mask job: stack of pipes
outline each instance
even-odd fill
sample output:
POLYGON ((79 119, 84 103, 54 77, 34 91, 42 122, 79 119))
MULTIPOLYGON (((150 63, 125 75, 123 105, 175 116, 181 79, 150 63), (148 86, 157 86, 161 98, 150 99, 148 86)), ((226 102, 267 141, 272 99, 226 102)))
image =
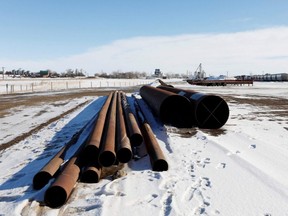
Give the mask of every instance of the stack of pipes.
POLYGON ((140 95, 150 107, 155 114, 161 119, 164 124, 169 124, 173 126, 182 128, 187 127, 185 128, 196 126, 200 128, 211 129, 216 129, 220 128, 227 122, 229 115, 229 108, 225 100, 218 96, 205 94, 190 90, 179 89, 167 84, 160 80, 161 85, 156 88, 151 86, 142 86, 140 89, 140 95))
POLYGON ((62 206, 67 201, 73 190, 76 184, 79 180, 89 183, 96 183, 100 180, 102 168, 110 167, 116 164, 124 164, 131 160, 133 155, 132 148, 140 146, 143 142, 142 132, 144 137, 145 145, 150 156, 153 171, 164 171, 168 169, 168 165, 151 129, 146 121, 140 121, 141 125, 141 131, 133 113, 130 108, 126 95, 122 92, 115 91, 110 93, 97 116, 93 120, 82 129, 81 133, 74 145, 78 145, 78 149, 68 161, 63 166, 64 158, 63 156, 72 144, 63 147, 34 177, 33 182, 34 189, 41 189, 53 178, 57 178, 46 191, 44 199, 46 204, 52 208, 56 208, 62 206))

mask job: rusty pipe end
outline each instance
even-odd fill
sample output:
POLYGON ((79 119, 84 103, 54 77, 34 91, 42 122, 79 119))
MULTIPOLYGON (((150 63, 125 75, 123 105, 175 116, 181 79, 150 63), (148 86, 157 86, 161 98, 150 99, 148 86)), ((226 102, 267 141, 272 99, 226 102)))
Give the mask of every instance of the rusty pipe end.
POLYGON ((33 180, 33 187, 34 189, 39 190, 45 186, 49 181, 49 180, 53 178, 53 177, 49 172, 43 171, 38 172, 34 177, 33 180))
POLYGON ((83 150, 81 154, 81 159, 82 159, 84 164, 88 164, 92 162, 95 158, 98 158, 99 152, 99 148, 94 145, 87 145, 83 150))
POLYGON ((127 148, 122 148, 118 150, 117 153, 117 160, 121 163, 125 163, 129 162, 132 158, 132 153, 131 149, 127 148))
POLYGON ((133 134, 129 137, 131 145, 135 147, 136 146, 140 146, 142 144, 143 140, 143 139, 142 135, 138 133, 135 133, 133 134))
POLYGON ((184 97, 177 95, 173 95, 166 98, 161 105, 160 110, 160 119, 166 124, 170 124, 173 126, 181 128, 185 128, 192 127, 193 125, 192 114, 191 109, 191 105, 189 101, 189 100, 184 97))
POLYGON ((229 108, 225 100, 218 96, 214 95, 205 95, 199 102, 195 110, 195 117, 197 124, 200 128, 213 129, 217 129, 223 126, 227 121, 229 117, 229 108))
POLYGON ((100 174, 99 170, 98 172, 94 170, 90 169, 91 170, 85 170, 87 171, 83 172, 81 179, 81 182, 88 183, 98 183, 100 179, 100 174))
POLYGON ((167 171, 168 169, 168 164, 166 160, 162 159, 159 159, 155 161, 154 162, 152 166, 152 170, 155 171, 159 171, 159 172, 163 171, 167 171))
POLYGON ((99 162, 103 167, 107 167, 111 166, 115 163, 116 159, 116 156, 113 152, 109 151, 103 151, 99 156, 99 162))
POLYGON ((47 205, 48 206, 52 208, 57 208, 61 206, 66 202, 68 195, 64 188, 60 186, 54 185, 56 186, 50 186, 52 187, 48 188, 45 194, 44 200, 47 205))

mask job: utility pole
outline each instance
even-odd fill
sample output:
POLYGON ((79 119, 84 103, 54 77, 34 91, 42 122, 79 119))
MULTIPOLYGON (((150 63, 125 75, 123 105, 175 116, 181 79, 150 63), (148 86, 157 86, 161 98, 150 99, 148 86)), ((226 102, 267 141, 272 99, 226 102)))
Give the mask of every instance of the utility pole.
POLYGON ((3 81, 4 79, 4 73, 5 67, 2 67, 3 77, 3 81))

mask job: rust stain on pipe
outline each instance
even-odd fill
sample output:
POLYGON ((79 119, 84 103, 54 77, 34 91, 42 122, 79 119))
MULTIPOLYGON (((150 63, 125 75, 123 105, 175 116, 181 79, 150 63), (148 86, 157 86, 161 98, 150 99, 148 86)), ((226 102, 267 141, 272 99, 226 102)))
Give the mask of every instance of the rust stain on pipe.
POLYGON ((115 147, 116 129, 116 115, 117 97, 118 93, 116 90, 113 94, 113 96, 112 101, 108 111, 107 116, 105 127, 101 143, 101 149, 99 155, 99 163, 104 167, 112 166, 115 163, 116 159, 115 147))
POLYGON ((116 141, 116 154, 117 158, 120 163, 126 163, 130 161, 132 157, 132 153, 130 141, 127 135, 124 117, 123 115, 123 111, 121 103, 121 96, 122 95, 118 94, 117 101, 117 125, 116 123, 117 129, 116 134, 117 136, 116 141))
POLYGON ((192 105, 193 118, 196 125, 201 128, 212 129, 216 129, 222 127, 227 121, 229 117, 229 108, 225 100, 218 96, 214 95, 200 93, 192 90, 186 90, 177 88, 173 88, 161 85, 156 88, 158 88, 181 95, 189 99, 192 105))
POLYGON ((187 127, 193 127, 193 122, 190 101, 186 98, 177 94, 147 85, 140 88, 140 95, 146 102, 154 112, 161 119, 164 124, 169 124, 173 126, 182 128, 187 127))
POLYGON ((126 97, 125 93, 121 92, 120 91, 121 96, 121 100, 126 124, 127 132, 128 136, 130 140, 131 145, 135 147, 135 146, 139 146, 142 144, 143 140, 143 138, 137 122, 135 117, 131 109, 126 97))
POLYGON ((105 124, 106 117, 108 110, 110 104, 112 99, 113 93, 111 92, 107 98, 103 106, 100 111, 95 125, 94 130, 90 139, 90 140, 85 147, 84 151, 83 152, 83 156, 87 164, 89 164, 94 158, 98 158, 99 154, 99 150, 102 136, 105 124))

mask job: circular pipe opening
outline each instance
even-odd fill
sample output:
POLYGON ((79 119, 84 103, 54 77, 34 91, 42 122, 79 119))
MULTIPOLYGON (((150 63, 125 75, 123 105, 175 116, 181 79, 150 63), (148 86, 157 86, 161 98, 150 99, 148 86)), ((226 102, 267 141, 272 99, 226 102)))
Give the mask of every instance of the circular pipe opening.
POLYGON ((90 163, 90 162, 94 160, 92 159, 98 158, 99 154, 99 148, 95 147, 97 146, 91 145, 87 145, 83 150, 83 152, 81 154, 81 159, 83 160, 84 164, 86 164, 90 163))
POLYGON ((44 187, 49 181, 52 177, 53 176, 49 173, 45 171, 41 171, 39 172, 34 176, 33 181, 33 188, 37 190, 38 190, 44 187))
POLYGON ((125 163, 129 162, 132 158, 132 153, 130 149, 126 148, 121 148, 117 153, 117 158, 120 163, 125 163))
POLYGON ((52 208, 57 208, 61 206, 66 202, 67 198, 67 194, 64 188, 63 188, 59 186, 53 186, 49 188, 48 188, 45 194, 44 200, 45 200, 46 205, 52 208))
POLYGON ((212 129, 216 129, 221 127, 227 122, 229 115, 229 108, 226 102, 221 97, 213 95, 208 95, 204 97, 203 98, 197 105, 195 113, 195 118, 199 127, 202 128, 212 129))
POLYGON ((92 170, 85 170, 87 171, 83 172, 81 179, 81 182, 88 183, 95 183, 99 182, 99 176, 97 172, 92 170))
POLYGON ((167 161, 163 159, 158 159, 160 160, 155 161, 152 168, 154 172, 155 171, 167 171, 168 169, 168 165, 167 161))
POLYGON ((138 146, 142 144, 143 140, 143 138, 141 134, 135 133, 131 135, 130 138, 130 142, 132 146, 138 146))
POLYGON ((115 163, 116 157, 114 153, 110 151, 106 151, 102 152, 99 156, 99 162, 103 167, 107 167, 111 166, 115 163))

